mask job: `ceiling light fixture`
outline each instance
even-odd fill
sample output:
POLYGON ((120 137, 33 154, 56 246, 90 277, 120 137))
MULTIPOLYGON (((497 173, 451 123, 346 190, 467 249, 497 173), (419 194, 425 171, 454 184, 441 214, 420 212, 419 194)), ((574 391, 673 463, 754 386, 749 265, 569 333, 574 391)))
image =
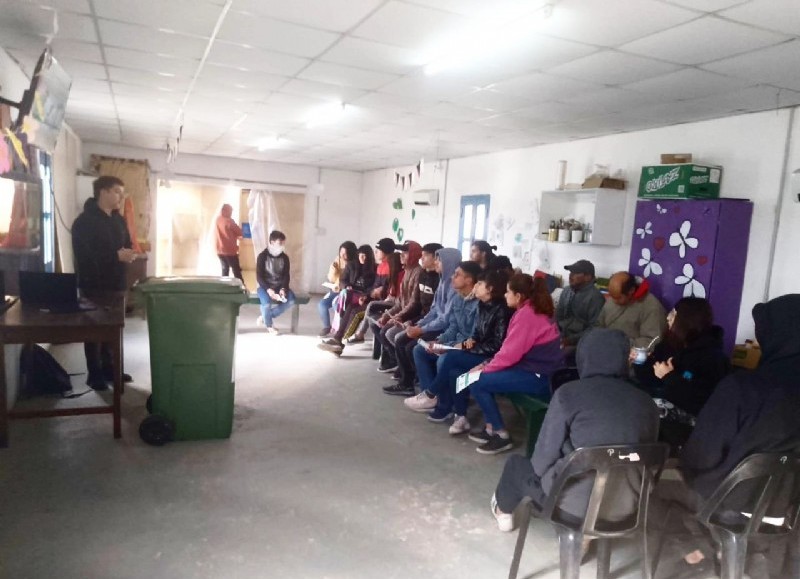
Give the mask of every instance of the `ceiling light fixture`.
POLYGON ((313 128, 320 125, 333 123, 339 120, 351 107, 341 102, 334 102, 322 106, 312 110, 306 118, 305 122, 306 128, 313 128))
POLYGON ((512 49, 530 36, 536 25, 552 16, 556 0, 541 3, 537 8, 525 8, 499 13, 495 12, 483 18, 476 18, 473 24, 467 27, 443 43, 443 48, 437 56, 431 59, 424 69, 425 76, 432 76, 448 70, 463 68, 480 61, 485 61, 500 53, 512 49))

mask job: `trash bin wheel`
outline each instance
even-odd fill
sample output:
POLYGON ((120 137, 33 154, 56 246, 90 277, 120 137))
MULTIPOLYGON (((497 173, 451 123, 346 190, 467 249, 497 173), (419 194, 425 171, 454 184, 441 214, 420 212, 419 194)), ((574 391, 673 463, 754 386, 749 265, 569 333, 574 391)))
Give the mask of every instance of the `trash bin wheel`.
POLYGON ((162 446, 168 442, 172 441, 174 437, 174 426, 172 422, 161 416, 157 415, 150 415, 143 420, 139 428, 139 434, 142 440, 148 444, 155 446, 162 446))
POLYGON ((146 402, 146 409, 149 415, 153 413, 152 398, 152 394, 147 397, 146 402))

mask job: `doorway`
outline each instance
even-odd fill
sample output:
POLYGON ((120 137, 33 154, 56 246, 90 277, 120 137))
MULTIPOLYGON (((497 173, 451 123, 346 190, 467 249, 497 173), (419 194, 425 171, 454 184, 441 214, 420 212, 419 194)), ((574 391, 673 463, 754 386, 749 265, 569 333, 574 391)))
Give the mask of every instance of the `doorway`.
POLYGON ((470 195, 461 197, 460 209, 459 237, 457 246, 460 250, 462 255, 462 259, 469 260, 470 256, 470 249, 473 242, 477 239, 485 239, 487 231, 490 200, 490 195, 470 195))

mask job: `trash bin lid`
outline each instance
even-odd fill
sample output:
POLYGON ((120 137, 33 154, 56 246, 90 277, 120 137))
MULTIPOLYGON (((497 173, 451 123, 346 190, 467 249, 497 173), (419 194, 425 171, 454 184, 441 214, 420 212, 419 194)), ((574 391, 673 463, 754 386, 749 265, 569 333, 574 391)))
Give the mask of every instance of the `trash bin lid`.
POLYGON ((216 294, 235 294, 244 295, 244 288, 240 280, 233 278, 228 278, 208 276, 176 276, 172 277, 151 277, 139 282, 136 286, 137 289, 146 293, 216 294))

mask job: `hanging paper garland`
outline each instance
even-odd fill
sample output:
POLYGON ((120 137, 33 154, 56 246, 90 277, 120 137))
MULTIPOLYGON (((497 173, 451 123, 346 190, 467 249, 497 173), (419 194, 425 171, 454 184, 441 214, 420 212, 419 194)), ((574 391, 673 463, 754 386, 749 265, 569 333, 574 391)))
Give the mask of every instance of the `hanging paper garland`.
POLYGON ((403 191, 413 186, 414 181, 420 181, 422 174, 424 161, 421 158, 418 163, 409 169, 395 170, 395 187, 400 186, 403 191))

